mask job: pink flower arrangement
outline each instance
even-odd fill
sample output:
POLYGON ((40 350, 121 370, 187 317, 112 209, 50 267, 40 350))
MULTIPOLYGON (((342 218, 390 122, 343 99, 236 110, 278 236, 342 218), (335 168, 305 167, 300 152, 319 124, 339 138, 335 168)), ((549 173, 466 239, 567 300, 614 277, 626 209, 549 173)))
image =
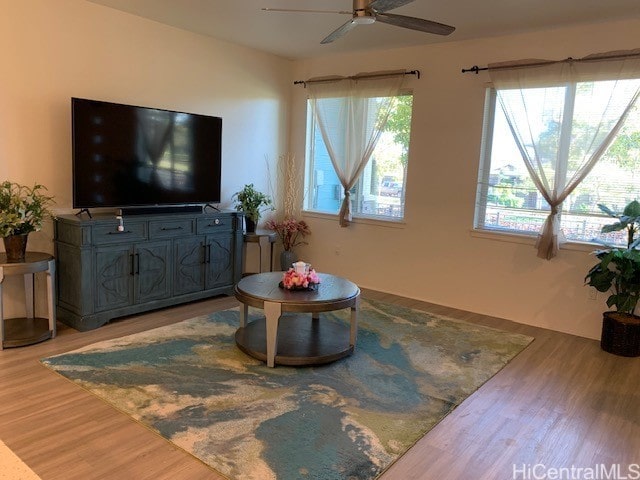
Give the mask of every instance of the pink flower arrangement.
POLYGON ((304 274, 297 273, 292 267, 283 275, 282 284, 283 288, 290 290, 301 289, 312 289, 320 283, 320 278, 313 268, 310 267, 304 274))
POLYGON ((311 233, 309 226, 304 220, 297 220, 292 218, 288 218, 281 221, 277 221, 271 220, 266 223, 266 228, 275 231, 282 241, 284 250, 289 251, 295 247, 307 243, 302 239, 311 233))

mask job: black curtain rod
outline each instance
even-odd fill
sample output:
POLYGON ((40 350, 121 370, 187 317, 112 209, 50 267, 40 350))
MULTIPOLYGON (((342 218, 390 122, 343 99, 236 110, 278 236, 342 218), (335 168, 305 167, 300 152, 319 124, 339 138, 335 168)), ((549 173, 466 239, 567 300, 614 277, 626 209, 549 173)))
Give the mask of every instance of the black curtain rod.
POLYGON ((488 67, 480 67, 476 65, 473 66, 473 67, 466 69, 462 68, 461 73, 463 73, 474 72, 476 75, 480 71, 490 70, 489 69, 488 67))
MULTIPOLYGON (((369 78, 384 77, 389 76, 394 74, 386 73, 381 73, 377 74, 372 74, 358 75, 346 77, 343 78, 352 79, 358 79, 369 78)), ((294 85, 302 84, 306 89, 306 84, 309 83, 329 81, 333 79, 328 79, 326 80, 303 80, 293 81, 294 85)), ((412 70, 404 72, 405 75, 416 75, 419 80, 421 75, 419 70, 412 70)))
MULTIPOLYGON (((546 65, 548 64, 564 62, 574 60, 572 57, 568 57, 567 59, 558 61, 541 61, 522 64, 504 66, 500 66, 491 68, 493 70, 509 68, 513 68, 530 67, 546 65)), ((483 71, 491 69, 488 67, 479 67, 475 65, 468 69, 462 69, 461 72, 464 73, 473 72, 477 75, 479 71, 483 71)))
MULTIPOLYGON (((640 53, 634 53, 621 53, 609 55, 600 55, 591 57, 589 56, 577 59, 570 57, 563 60, 553 61, 540 61, 515 65, 508 65, 494 67, 490 69, 516 68, 540 66, 554 63, 558 63, 574 61, 580 62, 583 61, 594 61, 616 59, 634 57, 640 56, 640 53)), ((489 70, 491 67, 479 67, 475 64, 473 67, 466 69, 462 68, 461 73, 467 73, 472 72, 477 74, 481 71, 489 70)))

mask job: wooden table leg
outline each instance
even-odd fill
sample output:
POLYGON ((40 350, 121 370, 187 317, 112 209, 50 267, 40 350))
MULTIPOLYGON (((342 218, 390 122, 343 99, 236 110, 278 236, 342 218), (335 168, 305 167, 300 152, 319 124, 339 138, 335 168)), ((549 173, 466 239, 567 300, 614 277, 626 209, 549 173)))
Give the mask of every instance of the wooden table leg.
POLYGON ((281 313, 281 304, 276 302, 270 302, 264 301, 264 307, 266 328, 267 366, 270 367, 275 367, 275 358, 277 350, 277 332, 279 320, 281 313))
POLYGON ((355 348, 357 338, 358 318, 360 299, 359 295, 355 300, 355 305, 351 307, 350 335, 350 346, 353 346, 355 348))
POLYGON ((242 328, 246 327, 247 323, 248 313, 248 305, 243 303, 241 303, 240 308, 240 327, 242 328))
POLYGON ((28 273, 24 275, 25 304, 26 316, 27 319, 33 319, 35 315, 34 298, 34 273, 28 273))
POLYGON ((4 346, 5 334, 4 315, 3 312, 3 298, 2 285, 4 278, 4 272, 0 267, 0 350, 3 350, 4 346))
POLYGON ((274 251, 274 242, 270 242, 270 264, 269 271, 272 272, 273 272, 274 251))
POLYGON ((48 310, 49 328, 51 332, 51 338, 56 338, 56 311, 55 300, 56 296, 55 279, 55 260, 51 260, 48 265, 48 269, 46 273, 48 304, 48 310))
POLYGON ((258 273, 262 273, 262 237, 259 237, 258 239, 259 257, 259 268, 258 273))

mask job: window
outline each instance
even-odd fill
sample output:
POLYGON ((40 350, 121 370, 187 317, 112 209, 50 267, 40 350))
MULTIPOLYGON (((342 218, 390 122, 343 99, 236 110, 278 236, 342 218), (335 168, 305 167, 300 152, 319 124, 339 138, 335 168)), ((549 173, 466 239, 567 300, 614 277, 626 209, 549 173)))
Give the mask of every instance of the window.
MULTIPOLYGON (((396 221, 403 219, 406 181, 413 96, 409 94, 394 97, 393 106, 385 127, 368 162, 351 191, 353 216, 396 221)), ((342 185, 336 174, 309 101, 307 111, 307 134, 305 188, 305 210, 334 214, 339 212, 344 195, 342 185)), ((375 115, 368 115, 368 121, 374 123, 378 121, 375 115)), ((336 108, 343 99, 335 97, 336 108)), ((378 102, 380 98, 370 98, 368 102, 378 102)), ((362 125, 363 134, 368 130, 368 125, 362 125)))
MULTIPOLYGON (((475 227, 479 229, 538 235, 551 209, 536 187, 526 166, 494 89, 489 89, 487 95, 483 139, 476 204, 475 227)), ((611 81, 591 81, 519 90, 514 90, 513 94, 526 96, 525 102, 532 109, 515 114, 528 116, 534 145, 526 143, 525 149, 537 149, 536 156, 542 164, 539 169, 559 186, 565 185, 570 174, 592 146, 594 129, 599 127, 600 116, 593 113, 593 104, 616 101, 609 88, 611 81), (572 140, 562 148, 561 137, 568 131, 572 140)), ((568 241, 624 243, 626 239, 609 234, 602 236, 600 232, 602 226, 611 223, 611 218, 603 214, 597 205, 603 204, 619 212, 633 199, 640 199, 640 107, 636 101, 618 134, 604 154, 585 178, 564 201, 559 212, 560 228, 568 241)), ((618 82, 634 82, 637 89, 638 79, 618 80, 618 82)))

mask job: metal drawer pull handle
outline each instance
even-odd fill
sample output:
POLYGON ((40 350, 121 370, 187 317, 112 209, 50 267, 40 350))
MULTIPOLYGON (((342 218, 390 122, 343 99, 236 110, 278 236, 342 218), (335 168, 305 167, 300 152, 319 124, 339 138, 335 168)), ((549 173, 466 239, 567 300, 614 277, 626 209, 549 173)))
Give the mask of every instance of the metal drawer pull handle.
POLYGON ((181 226, 177 226, 179 227, 162 227, 161 230, 164 231, 181 230, 184 228, 181 226))
POLYGON ((203 244, 202 247, 203 257, 203 261, 201 263, 206 264, 210 263, 210 244, 203 244))
POLYGON ((107 234, 112 235, 116 235, 129 234, 133 232, 126 230, 128 231, 111 231, 107 232, 107 234))
POLYGON ((214 222, 208 225, 209 226, 211 227, 224 225, 224 222, 222 222, 218 219, 217 218, 214 222))

